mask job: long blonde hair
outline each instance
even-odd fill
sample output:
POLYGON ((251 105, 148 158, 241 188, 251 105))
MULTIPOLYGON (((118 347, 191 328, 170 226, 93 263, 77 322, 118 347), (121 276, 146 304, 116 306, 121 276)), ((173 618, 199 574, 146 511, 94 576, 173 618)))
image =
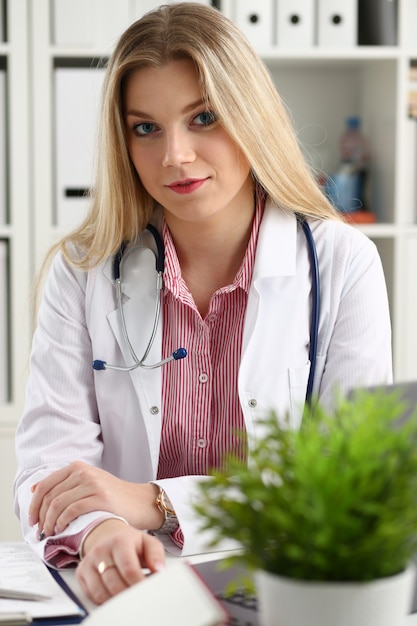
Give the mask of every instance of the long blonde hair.
POLYGON ((305 162, 287 112, 264 65, 244 36, 234 24, 216 9, 201 4, 185 2, 161 7, 148 13, 129 27, 121 36, 108 64, 103 89, 97 151, 97 163, 90 210, 82 225, 64 238, 58 245, 70 261, 84 268, 96 265, 115 252, 123 241, 133 241, 149 221, 155 203, 143 186, 130 159, 127 146, 123 106, 124 85, 128 76, 134 71, 147 66, 159 67, 175 59, 188 58, 194 62, 199 78, 203 95, 207 99, 220 122, 248 159, 256 183, 280 208, 307 216, 322 218, 337 218, 337 213, 321 192, 309 167, 305 162), (82 252, 81 259, 69 258, 67 243, 75 244, 82 252))

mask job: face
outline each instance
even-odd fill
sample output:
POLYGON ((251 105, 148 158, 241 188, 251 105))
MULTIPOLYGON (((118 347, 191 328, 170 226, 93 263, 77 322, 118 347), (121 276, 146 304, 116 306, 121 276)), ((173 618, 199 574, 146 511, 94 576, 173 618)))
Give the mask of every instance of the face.
POLYGON ((128 149, 135 168, 147 192, 164 207, 166 219, 200 223, 204 220, 217 219, 234 213, 241 217, 244 210, 253 212, 253 194, 249 163, 226 132, 217 121, 215 112, 210 109, 203 100, 194 65, 190 60, 175 60, 160 68, 149 67, 137 71, 131 75, 127 81, 124 97, 125 120, 128 136, 128 149))

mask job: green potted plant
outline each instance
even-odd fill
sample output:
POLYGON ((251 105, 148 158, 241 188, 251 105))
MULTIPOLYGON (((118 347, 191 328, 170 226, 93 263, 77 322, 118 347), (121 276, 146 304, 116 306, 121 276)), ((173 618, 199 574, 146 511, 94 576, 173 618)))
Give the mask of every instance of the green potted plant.
POLYGON ((240 543, 242 550, 238 557, 253 573, 260 604, 261 623, 268 626, 340 626, 344 625, 395 626, 410 609, 414 578, 413 557, 417 550, 417 420, 415 414, 406 420, 399 419, 405 408, 397 393, 360 391, 350 399, 340 399, 332 413, 317 405, 306 409, 301 428, 297 431, 292 431, 287 422, 272 414, 263 423, 263 437, 256 441, 249 441, 249 459, 246 465, 231 458, 227 472, 216 472, 208 481, 201 484, 201 500, 196 509, 201 518, 202 529, 211 529, 214 545, 224 538, 233 538, 240 543), (400 607, 394 608, 397 594, 400 607))

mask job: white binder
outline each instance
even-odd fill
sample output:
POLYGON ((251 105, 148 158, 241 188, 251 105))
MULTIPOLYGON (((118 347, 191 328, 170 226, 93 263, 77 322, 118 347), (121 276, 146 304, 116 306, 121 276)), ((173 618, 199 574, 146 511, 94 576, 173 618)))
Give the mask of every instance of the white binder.
POLYGON ((0 224, 5 224, 7 221, 7 158, 6 149, 7 143, 6 134, 7 130, 6 119, 6 71, 0 69, 0 224))
POLYGON ((256 50, 260 51, 273 45, 274 39, 273 0, 258 0, 258 2, 251 0, 235 0, 234 7, 234 20, 236 24, 247 37, 256 50))
POLYGON ((55 134, 56 190, 56 224, 61 230, 76 226, 84 216, 89 205, 89 200, 84 194, 91 190, 96 136, 101 88, 104 75, 104 69, 86 68, 56 68, 55 73, 55 134))
POLYGON ((4 1, 0 0, 0 42, 4 42, 5 41, 4 22, 4 1))
POLYGON ((352 47, 357 45, 358 15, 357 2, 360 0, 318 0, 318 45, 322 47, 352 47))
POLYGON ((52 39, 52 43, 63 46, 93 47, 95 36, 94 17, 94 0, 52 0, 52 14, 53 18, 52 39))
POLYGON ((8 280, 8 249, 6 240, 0 240, 0 405, 8 400, 8 364, 9 360, 8 347, 8 305, 9 301, 8 280))
MULTIPOLYGON (((115 4, 114 0, 53 0, 53 43, 62 46, 94 48, 109 50, 113 47, 119 37, 128 26, 131 21, 131 0, 118 0, 115 4)), ((142 4, 147 5, 146 0, 142 0, 142 4)))
POLYGON ((276 13, 277 25, 276 29, 277 35, 277 46, 284 48, 304 48, 313 46, 315 42, 315 0, 276 0, 276 13))

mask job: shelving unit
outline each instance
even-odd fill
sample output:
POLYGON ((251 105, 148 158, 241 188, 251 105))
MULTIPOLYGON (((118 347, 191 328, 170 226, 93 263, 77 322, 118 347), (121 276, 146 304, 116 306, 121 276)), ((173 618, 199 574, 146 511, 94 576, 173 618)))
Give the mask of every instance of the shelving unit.
MULTIPOLYGON (((398 381, 417 378, 417 361, 414 356, 417 349, 417 289, 414 276, 417 263, 417 209, 410 200, 411 179, 417 167, 409 163, 409 123, 407 114, 408 70, 411 61, 417 62, 417 3, 413 0, 398 0, 398 46, 315 47, 302 49, 268 46, 259 49, 290 112, 301 142, 313 166, 331 172, 337 167, 339 137, 347 115, 359 115, 372 145, 369 204, 377 217, 377 223, 359 226, 377 245, 384 265, 392 315, 395 377, 398 381)), ((6 240, 9 248, 9 305, 10 313, 9 380, 9 399, 0 408, 0 446, 9 438, 21 413, 30 340, 30 287, 34 272, 49 246, 62 234, 56 223, 55 96, 55 69, 69 67, 94 67, 109 55, 116 39, 126 25, 147 8, 142 0, 3 0, 7 5, 6 42, 0 42, 0 69, 7 72, 8 152, 8 221, 0 226, 0 240, 6 240), (77 35, 78 41, 65 40, 60 32, 59 12, 66 10, 65 3, 70 7, 69 16, 77 24, 77 11, 89 11, 88 18, 77 35)), ((235 20, 236 0, 222 0, 216 3, 226 15, 235 20)))
POLYGON ((31 147, 28 58, 28 24, 27 0, 4 0, 1 7, 3 40, 0 44, 0 66, 5 73, 5 92, 0 92, 6 115, 6 121, 0 141, 6 148, 6 164, 4 197, 6 198, 7 207, 0 222, 0 239, 3 243, 3 250, 6 254, 6 293, 1 294, 2 303, 7 315, 6 343, 1 343, 2 356, 7 353, 7 381, 3 400, 0 405, 0 471, 2 478, 2 514, 0 518, 0 539, 5 539, 18 533, 19 526, 13 514, 11 486, 15 470, 14 449, 14 435, 16 422, 22 410, 31 335, 30 310, 32 272, 31 237, 31 184, 30 155, 31 147))

